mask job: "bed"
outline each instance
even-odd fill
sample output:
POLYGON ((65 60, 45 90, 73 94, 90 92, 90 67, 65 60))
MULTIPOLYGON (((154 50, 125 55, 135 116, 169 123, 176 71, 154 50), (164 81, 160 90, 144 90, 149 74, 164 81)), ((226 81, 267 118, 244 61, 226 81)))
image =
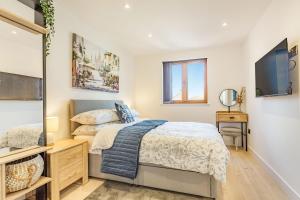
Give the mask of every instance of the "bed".
MULTIPOLYGON (((150 163, 139 163, 137 176, 135 179, 131 179, 109 174, 101 173, 100 171, 102 159, 100 155, 91 151, 89 154, 89 176, 104 179, 118 181, 136 185, 150 187, 167 190, 212 198, 217 199, 217 190, 219 182, 211 175, 187 170, 176 169, 150 163)), ((100 109, 113 109, 115 102, 121 103, 121 101, 107 100, 71 100, 70 105, 70 118, 80 113, 93 110, 100 109)), ((81 137, 79 136, 74 139, 84 139, 88 140, 91 146, 95 136, 89 136, 81 137)), ((70 124, 70 131, 73 132, 80 124, 72 122, 70 124)))

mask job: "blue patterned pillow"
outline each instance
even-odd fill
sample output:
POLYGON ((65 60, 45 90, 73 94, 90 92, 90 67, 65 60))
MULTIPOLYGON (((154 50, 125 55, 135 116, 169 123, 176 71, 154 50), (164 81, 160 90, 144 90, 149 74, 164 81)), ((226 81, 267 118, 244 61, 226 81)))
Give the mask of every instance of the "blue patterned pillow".
POLYGON ((123 123, 127 123, 134 122, 135 120, 133 115, 127 105, 115 103, 115 107, 117 112, 117 114, 119 117, 121 122, 123 123))

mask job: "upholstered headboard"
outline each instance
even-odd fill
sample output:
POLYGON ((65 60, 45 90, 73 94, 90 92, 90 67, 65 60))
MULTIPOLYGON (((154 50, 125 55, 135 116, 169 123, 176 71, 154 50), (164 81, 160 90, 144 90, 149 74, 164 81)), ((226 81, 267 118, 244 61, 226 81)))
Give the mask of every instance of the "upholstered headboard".
MULTIPOLYGON (((70 119, 74 116, 80 113, 98 109, 111 109, 115 108, 115 102, 122 103, 122 101, 120 100, 77 100, 75 99, 70 101, 70 113, 69 117, 70 119)), ((72 133, 80 124, 70 121, 70 132, 72 133)))

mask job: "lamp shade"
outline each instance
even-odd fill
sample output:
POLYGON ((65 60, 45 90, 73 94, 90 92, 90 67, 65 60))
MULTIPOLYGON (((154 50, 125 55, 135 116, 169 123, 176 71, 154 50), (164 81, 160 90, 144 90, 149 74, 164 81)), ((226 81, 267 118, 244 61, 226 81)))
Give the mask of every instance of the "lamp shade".
POLYGON ((59 126, 59 122, 58 117, 47 117, 47 132, 51 132, 53 133, 58 131, 59 126))

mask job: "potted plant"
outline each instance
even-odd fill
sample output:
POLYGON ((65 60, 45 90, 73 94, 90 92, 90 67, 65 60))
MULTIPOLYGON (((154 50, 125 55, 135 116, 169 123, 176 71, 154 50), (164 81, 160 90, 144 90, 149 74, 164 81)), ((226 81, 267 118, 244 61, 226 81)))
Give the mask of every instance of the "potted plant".
POLYGON ((50 54, 50 52, 51 40, 54 35, 55 31, 54 25, 55 21, 55 13, 54 15, 55 9, 53 4, 53 0, 40 0, 40 4, 42 9, 44 20, 45 26, 48 30, 49 31, 46 35, 46 45, 45 49, 46 53, 46 56, 50 54))
POLYGON ((242 87, 242 88, 239 94, 238 93, 237 101, 239 105, 239 111, 242 111, 241 106, 244 102, 245 100, 245 91, 246 93, 245 87, 242 87))

